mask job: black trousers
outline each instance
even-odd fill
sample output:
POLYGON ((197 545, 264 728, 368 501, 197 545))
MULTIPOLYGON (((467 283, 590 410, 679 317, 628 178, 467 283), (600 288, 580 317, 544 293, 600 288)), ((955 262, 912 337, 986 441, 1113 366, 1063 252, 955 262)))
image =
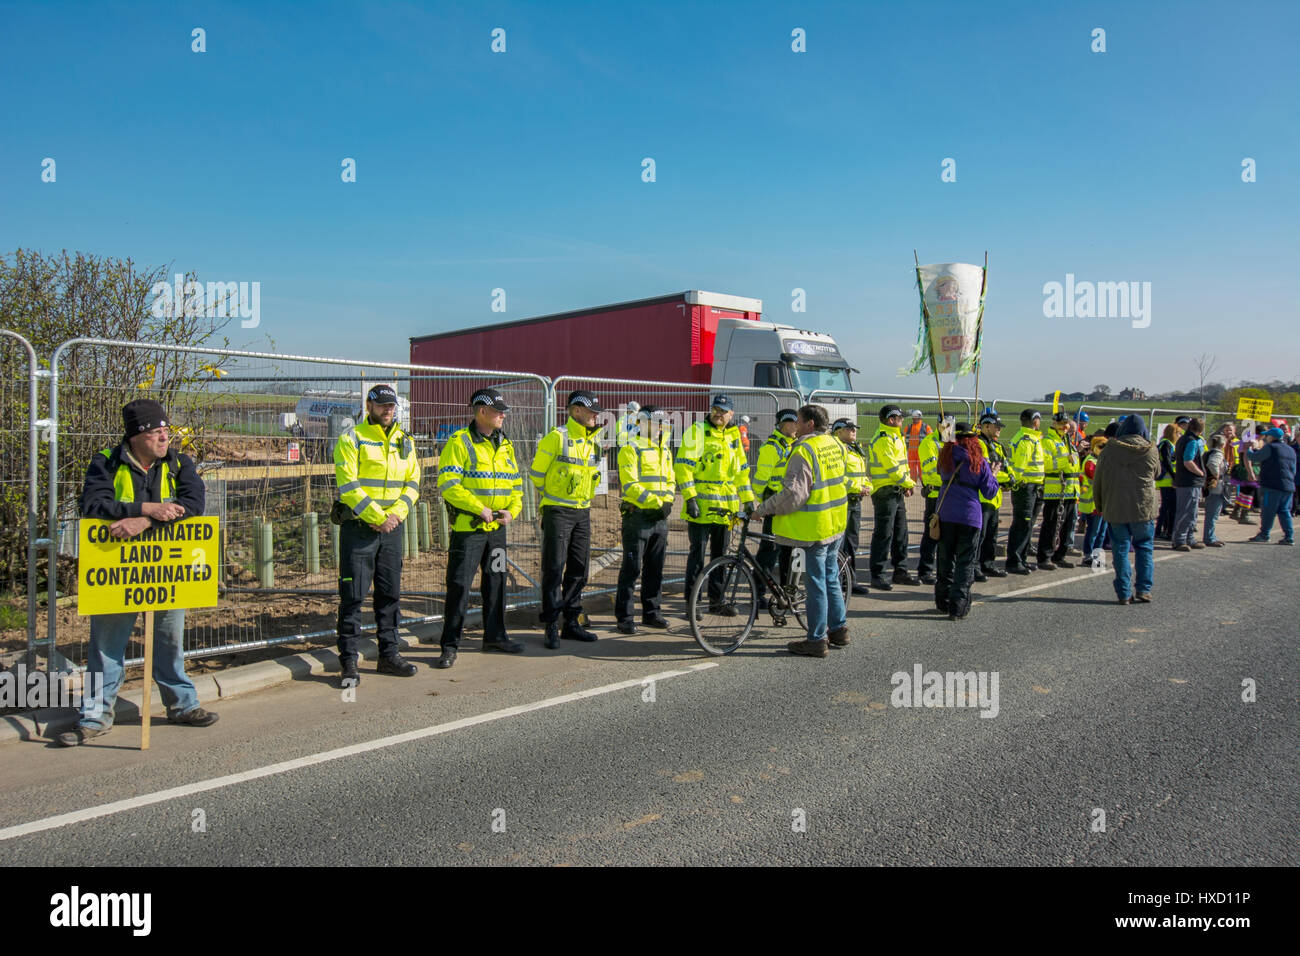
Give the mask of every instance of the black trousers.
POLYGON ((1028 552, 1034 524, 1038 517, 1043 504, 1041 484, 1025 484, 1020 489, 1012 491, 1013 516, 1008 538, 1006 568, 1009 571, 1022 566, 1028 566, 1028 552))
POLYGON ((1038 541, 1037 558, 1040 562, 1063 559, 1067 556, 1069 540, 1077 510, 1077 499, 1050 499, 1045 501, 1042 514, 1042 523, 1038 541))
POLYGON ((358 656, 357 643, 361 620, 361 608, 373 584, 373 603, 380 657, 388 657, 398 653, 397 625, 400 594, 404 528, 401 524, 383 535, 364 522, 351 520, 339 525, 340 545, 339 591, 340 602, 337 626, 339 663, 355 662, 358 656))
POLYGON ((558 621, 562 615, 566 622, 575 622, 582 610, 581 596, 588 577, 590 549, 590 512, 586 509, 569 508, 560 506, 547 506, 542 509, 542 577, 541 584, 543 607, 541 618, 546 625, 558 621))
POLYGON ((1159 487, 1160 504, 1154 533, 1156 537, 1172 537, 1176 508, 1176 493, 1173 487, 1159 487))
MULTIPOLYGON (((757 564, 774 577, 783 585, 790 582, 790 571, 792 560, 792 547, 777 545, 774 541, 761 540, 755 558, 757 564)), ((764 534, 772 534, 773 516, 768 516, 763 519, 762 530, 764 534)))
POLYGON ((925 502, 920 545, 919 551, 918 574, 935 573, 935 560, 938 541, 929 536, 928 531, 930 517, 936 512, 938 501, 938 496, 931 497, 927 496, 925 502))
POLYGON ((980 528, 948 522, 941 525, 941 534, 937 546, 937 560, 935 592, 935 599, 938 609, 964 617, 969 611, 971 599, 971 588, 977 565, 977 556, 980 538, 980 528))
POLYGON ((905 570, 908 545, 908 527, 903 490, 897 486, 890 486, 872 494, 874 518, 870 558, 872 576, 881 576, 884 572, 886 556, 888 556, 895 571, 905 570))
POLYGON ((847 506, 847 522, 845 531, 841 539, 840 551, 847 557, 851 571, 852 579, 849 587, 857 583, 857 571, 856 556, 860 546, 861 502, 860 498, 856 500, 850 499, 847 506))
POLYGON ((446 582, 445 620, 440 643, 442 647, 458 648, 462 633, 470 589, 476 572, 480 574, 479 594, 483 605, 484 642, 504 642, 507 638, 505 623, 506 556, 506 528, 499 528, 492 531, 451 532, 446 582))
POLYGON ((663 570, 667 549, 668 532, 667 521, 659 510, 648 513, 640 509, 623 512, 621 533, 623 551, 615 603, 615 611, 618 621, 629 621, 633 618, 635 586, 638 576, 642 576, 641 585, 642 618, 658 615, 661 607, 663 570))
POLYGON ((979 553, 979 563, 982 570, 986 572, 996 567, 996 539, 1000 522, 1000 511, 991 505, 981 502, 983 522, 981 533, 979 553))
MULTIPOLYGON (((689 550, 686 571, 686 592, 688 596, 706 561, 704 555, 706 542, 709 548, 709 560, 719 557, 726 552, 729 540, 730 529, 728 524, 687 522, 689 541, 689 550)), ((720 576, 713 575, 706 586, 710 603, 715 604, 721 601, 723 583, 720 576)))

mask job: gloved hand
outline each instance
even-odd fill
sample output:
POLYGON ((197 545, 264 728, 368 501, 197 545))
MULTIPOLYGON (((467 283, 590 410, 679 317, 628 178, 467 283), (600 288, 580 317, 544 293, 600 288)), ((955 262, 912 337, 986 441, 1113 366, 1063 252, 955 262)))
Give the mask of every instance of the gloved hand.
POLYGON ((672 502, 664 504, 661 508, 661 516, 664 521, 670 518, 673 506, 672 502))
POLYGON ((693 519, 698 519, 701 513, 698 501, 696 498, 691 498, 686 502, 685 509, 688 516, 693 519))

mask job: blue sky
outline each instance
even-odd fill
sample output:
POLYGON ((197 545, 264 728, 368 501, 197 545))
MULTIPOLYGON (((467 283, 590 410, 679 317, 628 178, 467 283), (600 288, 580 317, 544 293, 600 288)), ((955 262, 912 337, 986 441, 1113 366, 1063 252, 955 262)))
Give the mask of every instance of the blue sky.
POLYGON ((197 270, 201 279, 261 282, 261 328, 234 337, 287 351, 393 360, 408 356, 408 336, 696 288, 763 298, 766 317, 833 333, 869 390, 928 391, 932 378, 896 376, 910 358, 918 319, 911 250, 925 262, 990 260, 983 393, 1029 398, 1053 388, 1136 385, 1153 391, 1193 386, 1195 354, 1217 353, 1220 379, 1300 378, 1296 274, 1300 249, 1298 3, 807 3, 153 4, 40 2, 0 4, 0 71, 5 135, 0 138, 0 249, 78 250, 197 270), (1151 326, 1136 330, 1127 319, 1044 318, 1043 284, 1077 280, 1151 282, 1151 326), (342 158, 357 159, 357 183, 340 182, 342 158), (56 158, 57 183, 40 182, 42 158, 56 158), (808 312, 790 313, 793 288, 806 289, 808 312), (489 311, 495 287, 507 290, 507 314, 489 311), (191 53, 192 28, 206 29, 207 53, 191 53), (655 158, 657 182, 641 182, 642 157, 655 158), (957 182, 940 182, 943 158, 956 159, 957 182), (1090 52, 1093 28, 1106 29, 1106 53, 1090 52), (1257 161, 1257 182, 1241 182, 1242 158, 1257 161), (494 27, 506 29, 506 53, 489 50, 494 27), (807 53, 791 52, 793 28, 806 30, 807 53))

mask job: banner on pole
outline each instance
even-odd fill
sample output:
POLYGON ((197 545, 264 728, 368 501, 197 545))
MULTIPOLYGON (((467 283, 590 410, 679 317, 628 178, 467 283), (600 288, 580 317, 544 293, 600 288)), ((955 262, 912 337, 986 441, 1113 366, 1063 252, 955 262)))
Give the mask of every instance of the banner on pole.
POLYGON ((935 373, 969 374, 979 359, 982 331, 982 317, 985 289, 985 269, 981 266, 963 263, 943 263, 916 266, 917 284, 921 300, 921 318, 913 364, 899 372, 906 376, 927 368, 935 373))
POLYGON ((82 518, 79 522, 78 614, 87 615, 216 606, 218 602, 216 567, 218 562, 218 517, 196 517, 155 526, 128 540, 109 535, 110 520, 82 518))
POLYGON ((1274 403, 1273 399, 1239 398, 1235 417, 1240 420, 1249 420, 1259 422, 1269 421, 1274 403))

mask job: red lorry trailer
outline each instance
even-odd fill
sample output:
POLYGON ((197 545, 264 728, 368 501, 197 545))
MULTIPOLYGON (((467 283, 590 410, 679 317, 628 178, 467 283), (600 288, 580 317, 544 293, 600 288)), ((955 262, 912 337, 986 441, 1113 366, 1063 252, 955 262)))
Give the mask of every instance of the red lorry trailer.
POLYGON ((760 320, 761 300, 697 291, 687 292, 411 338, 410 347, 411 363, 468 368, 496 368, 529 371, 552 378, 572 374, 597 375, 601 377, 706 384, 713 382, 714 345, 720 319, 760 320))

